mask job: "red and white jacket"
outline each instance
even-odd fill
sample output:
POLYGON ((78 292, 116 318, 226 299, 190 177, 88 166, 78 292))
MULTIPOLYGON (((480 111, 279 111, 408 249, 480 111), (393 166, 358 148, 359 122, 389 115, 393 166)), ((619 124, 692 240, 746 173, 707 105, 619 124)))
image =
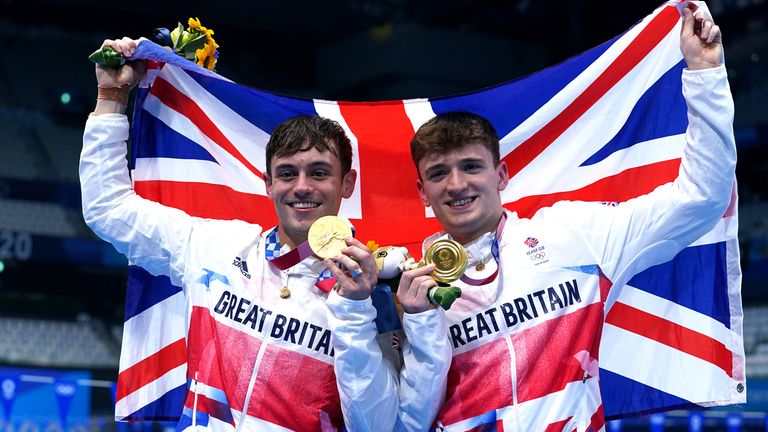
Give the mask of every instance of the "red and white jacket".
MULTIPOLYGON (((166 275, 185 292, 185 311, 175 311, 187 326, 187 376, 191 384, 183 415, 184 426, 217 431, 341 431, 390 431, 396 426, 406 429, 410 418, 434 418, 440 400, 427 402, 414 396, 415 390, 443 386, 450 356, 443 319, 433 319, 443 313, 437 310, 404 317, 404 331, 417 346, 442 354, 436 365, 405 368, 400 376, 407 395, 399 408, 398 375, 392 363, 385 360, 377 340, 376 311, 370 299, 355 302, 316 288, 315 281, 325 267, 322 261, 310 257, 285 271, 279 270, 265 260, 265 233, 260 226, 238 221, 209 220, 192 217, 183 212, 139 197, 133 190, 125 161, 129 122, 124 115, 110 114, 88 117, 80 166, 84 217, 90 228, 135 263, 155 275, 166 275), (279 294, 284 286, 292 292, 285 300, 279 294)), ((406 366, 417 361, 409 345, 405 344, 406 366)))
MULTIPOLYGON (((483 286, 471 286, 458 282, 463 294, 445 314, 453 353, 444 401, 437 417, 435 430, 468 431, 480 425, 496 425, 505 431, 597 431, 605 429, 598 375, 598 358, 606 301, 613 285, 622 286, 636 273, 674 257, 678 252, 714 227, 728 206, 734 184, 736 153, 732 126, 733 106, 724 66, 715 69, 683 72, 683 90, 688 106, 689 127, 678 179, 646 195, 615 206, 583 202, 562 202, 541 210, 528 220, 508 211, 499 243, 499 273, 495 281, 483 286)), ((495 233, 488 233, 466 245, 469 257, 469 277, 480 279, 491 274, 498 266, 490 254, 495 233), (486 266, 481 272, 474 269, 481 261, 486 266)), ((439 233, 425 240, 425 247, 447 234, 439 233)))

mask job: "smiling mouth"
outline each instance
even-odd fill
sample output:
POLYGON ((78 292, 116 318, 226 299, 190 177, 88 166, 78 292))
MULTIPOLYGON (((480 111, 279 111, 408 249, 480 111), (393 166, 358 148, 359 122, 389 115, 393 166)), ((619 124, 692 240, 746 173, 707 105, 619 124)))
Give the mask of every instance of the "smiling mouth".
POLYGON ((319 207, 320 205, 319 203, 309 202, 295 202, 288 205, 292 207, 292 208, 297 209, 303 210, 306 209, 311 209, 319 207))
POLYGON ((477 198, 475 197, 466 197, 468 198, 463 198, 455 200, 450 201, 446 204, 450 207, 461 207, 467 205, 472 202, 477 198))

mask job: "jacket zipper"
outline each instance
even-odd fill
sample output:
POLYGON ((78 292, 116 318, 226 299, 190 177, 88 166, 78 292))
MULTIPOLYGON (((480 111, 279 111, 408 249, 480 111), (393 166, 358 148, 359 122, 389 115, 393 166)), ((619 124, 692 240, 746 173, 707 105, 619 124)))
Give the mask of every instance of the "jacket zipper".
POLYGON ((521 431, 519 419, 517 385, 516 362, 516 353, 511 339, 512 335, 508 333, 504 338, 510 354, 510 374, 512 386, 513 406, 514 411, 515 431, 521 431))
POLYGON ((268 315, 262 341, 257 357, 255 361, 251 377, 243 404, 243 409, 239 418, 236 430, 236 432, 240 432, 244 424, 245 417, 246 417, 257 375, 265 352, 268 345, 268 335, 271 334, 272 328, 274 321, 273 315, 268 315))

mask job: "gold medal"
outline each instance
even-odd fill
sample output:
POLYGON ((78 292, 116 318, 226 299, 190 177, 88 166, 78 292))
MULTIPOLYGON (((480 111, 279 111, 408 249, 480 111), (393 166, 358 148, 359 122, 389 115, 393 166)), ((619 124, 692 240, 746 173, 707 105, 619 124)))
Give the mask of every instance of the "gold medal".
POLYGON ((435 242, 429 247, 423 259, 425 264, 435 264, 435 270, 432 275, 435 280, 439 282, 450 283, 460 278, 465 272, 468 262, 468 258, 465 250, 463 246, 454 240, 443 239, 435 242))
POLYGON ((344 239, 352 236, 351 230, 347 223, 342 219, 336 216, 325 216, 316 220, 310 227, 307 240, 310 247, 315 255, 323 259, 332 258, 340 254, 342 249, 346 248, 347 245, 344 239))
POLYGON ((483 271, 485 269, 485 265, 482 261, 475 266, 475 270, 479 272, 479 271, 483 271))
POLYGON ((291 296, 291 292, 290 291, 287 287, 284 287, 280 289, 280 294, 279 294, 282 299, 286 299, 290 297, 291 296))

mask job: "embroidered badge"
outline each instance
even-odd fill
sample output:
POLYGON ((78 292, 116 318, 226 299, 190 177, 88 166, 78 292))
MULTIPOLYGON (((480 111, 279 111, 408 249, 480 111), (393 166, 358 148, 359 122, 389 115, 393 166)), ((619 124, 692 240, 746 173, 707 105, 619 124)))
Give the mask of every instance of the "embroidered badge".
POLYGON ((548 262, 546 249, 544 245, 540 245, 540 243, 538 239, 534 237, 528 237, 524 240, 524 244, 530 249, 525 253, 535 265, 544 264, 542 263, 548 262))
POLYGON ((537 239, 533 237, 528 237, 524 242, 529 248, 533 248, 537 246, 539 242, 538 239, 537 239))

